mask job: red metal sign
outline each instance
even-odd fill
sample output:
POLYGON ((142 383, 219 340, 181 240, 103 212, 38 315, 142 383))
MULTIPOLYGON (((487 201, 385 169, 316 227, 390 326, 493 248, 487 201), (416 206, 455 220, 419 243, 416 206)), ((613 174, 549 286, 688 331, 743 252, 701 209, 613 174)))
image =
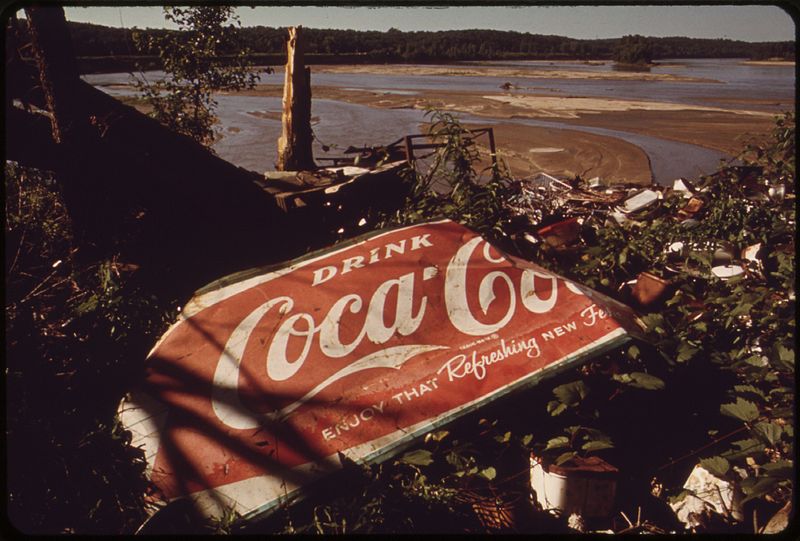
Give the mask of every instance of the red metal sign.
POLYGON ((264 271, 221 281, 200 292, 185 308, 181 320, 168 331, 146 361, 146 386, 121 407, 122 421, 134 434, 134 444, 144 445, 153 479, 165 500, 190 495, 212 516, 227 505, 252 518, 299 494, 303 486, 339 467, 338 451, 358 462, 379 460, 420 435, 513 390, 532 385, 544 375, 624 342, 629 337, 620 322, 626 318, 624 307, 527 262, 510 259, 473 232, 449 220, 387 231, 274 271, 264 271))

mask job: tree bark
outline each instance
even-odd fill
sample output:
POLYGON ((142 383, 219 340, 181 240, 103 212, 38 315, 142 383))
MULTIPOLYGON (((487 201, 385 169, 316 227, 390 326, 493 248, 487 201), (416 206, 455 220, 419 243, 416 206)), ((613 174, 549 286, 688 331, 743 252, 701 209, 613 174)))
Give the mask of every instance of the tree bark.
POLYGON ((96 257, 106 249, 108 240, 104 226, 106 219, 102 212, 101 177, 93 173, 87 162, 97 151, 98 139, 96 133, 91 128, 85 102, 79 98, 81 81, 77 69, 72 44, 63 9, 58 6, 33 6, 25 8, 33 51, 39 73, 39 79, 46 109, 50 112, 52 137, 65 159, 59 161, 56 168, 62 195, 70 216, 75 236, 85 248, 81 253, 87 257, 96 257))
POLYGON ((48 109, 52 114, 51 120, 54 140, 58 144, 78 141, 89 135, 88 117, 84 105, 77 97, 80 81, 71 40, 64 13, 63 8, 51 6, 34 6, 24 8, 28 19, 33 49, 39 70, 41 83, 48 109))
POLYGON ((287 43, 287 62, 285 70, 282 123, 282 134, 278 141, 278 158, 277 169, 282 171, 299 170, 314 170, 316 166, 313 160, 311 122, 311 102, 310 69, 305 67, 304 60, 305 47, 302 27, 289 27, 289 37, 287 43))

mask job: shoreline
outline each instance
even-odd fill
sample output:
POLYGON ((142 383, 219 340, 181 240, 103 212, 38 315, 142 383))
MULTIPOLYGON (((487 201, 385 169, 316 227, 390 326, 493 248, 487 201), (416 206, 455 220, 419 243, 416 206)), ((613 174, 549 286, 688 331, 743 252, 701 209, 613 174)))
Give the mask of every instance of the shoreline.
MULTIPOLYGON (((399 94, 392 91, 319 86, 312 88, 312 99, 327 99, 379 108, 422 109, 433 107, 501 121, 515 118, 552 121, 570 125, 579 132, 581 126, 610 129, 682 143, 690 144, 731 155, 739 154, 749 138, 762 139, 771 133, 777 113, 744 109, 748 104, 759 105, 761 100, 738 100, 732 109, 651 101, 620 100, 571 96, 561 97, 506 93, 488 94, 484 92, 415 90, 413 94, 399 94)), ((281 97, 282 85, 258 85, 254 90, 240 91, 239 95, 281 97)))
MULTIPOLYGON (((748 109, 776 104, 755 98, 728 99, 729 108, 639 100, 527 94, 499 91, 495 93, 465 91, 374 89, 312 86, 312 100, 330 100, 382 109, 423 109, 433 108, 471 115, 471 119, 462 121, 467 127, 493 125, 499 155, 515 176, 526 176, 539 171, 571 177, 579 175, 585 178, 599 176, 605 184, 617 182, 650 185, 654 176, 647 153, 635 144, 611 135, 601 135, 584 131, 581 127, 610 130, 677 143, 684 143, 734 156, 743 152, 746 143, 764 141, 772 131, 777 113, 748 109), (515 119, 552 122, 559 126, 540 126, 509 122, 515 119), (486 118, 487 124, 481 123, 480 118, 486 118)), ((282 84, 259 84, 254 89, 225 94, 246 96, 280 98, 283 94, 282 84)), ((243 111, 251 116, 280 121, 280 112, 243 111)), ((377 145, 386 141, 373 141, 377 145)))
POLYGON ((338 73, 380 75, 431 76, 458 76, 535 79, 577 79, 650 81, 696 83, 723 83, 714 79, 681 76, 672 74, 658 74, 636 71, 612 71, 604 72, 557 69, 558 70, 541 69, 537 70, 508 67, 487 67, 471 68, 462 63, 460 64, 423 65, 391 64, 370 64, 310 65, 315 73, 338 73))

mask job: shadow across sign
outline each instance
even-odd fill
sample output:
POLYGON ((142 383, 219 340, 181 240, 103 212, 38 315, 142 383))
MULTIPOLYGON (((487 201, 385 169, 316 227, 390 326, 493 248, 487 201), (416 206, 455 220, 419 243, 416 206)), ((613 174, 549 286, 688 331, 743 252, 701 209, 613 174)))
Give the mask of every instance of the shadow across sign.
POLYGON ((219 516, 230 507, 248 519, 263 517, 280 504, 298 498, 309 485, 342 467, 340 455, 361 464, 385 459, 424 434, 506 394, 534 385, 543 378, 626 342, 634 329, 632 314, 623 305, 527 262, 502 253, 473 231, 451 221, 445 220, 375 233, 279 267, 254 270, 224 278, 200 290, 146 359, 146 380, 121 407, 122 422, 134 435, 133 444, 144 448, 150 477, 164 502, 189 497, 204 515, 219 516))

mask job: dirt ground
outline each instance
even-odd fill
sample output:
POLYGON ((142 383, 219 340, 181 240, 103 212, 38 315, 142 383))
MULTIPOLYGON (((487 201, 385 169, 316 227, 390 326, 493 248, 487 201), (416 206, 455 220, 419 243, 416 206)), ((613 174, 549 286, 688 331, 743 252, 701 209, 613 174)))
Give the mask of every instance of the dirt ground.
MULTIPOLYGON (((577 131, 500 123, 493 125, 497 152, 501 165, 505 165, 515 177, 524 177, 543 171, 553 175, 569 177, 580 176, 587 180, 598 175, 605 184, 618 183, 649 184, 653 182, 647 156, 639 147, 621 140, 577 131)), ((486 127, 490 125, 466 124, 471 129, 486 127)), ((477 141, 482 148, 488 148, 488 144, 479 137, 477 141)))

